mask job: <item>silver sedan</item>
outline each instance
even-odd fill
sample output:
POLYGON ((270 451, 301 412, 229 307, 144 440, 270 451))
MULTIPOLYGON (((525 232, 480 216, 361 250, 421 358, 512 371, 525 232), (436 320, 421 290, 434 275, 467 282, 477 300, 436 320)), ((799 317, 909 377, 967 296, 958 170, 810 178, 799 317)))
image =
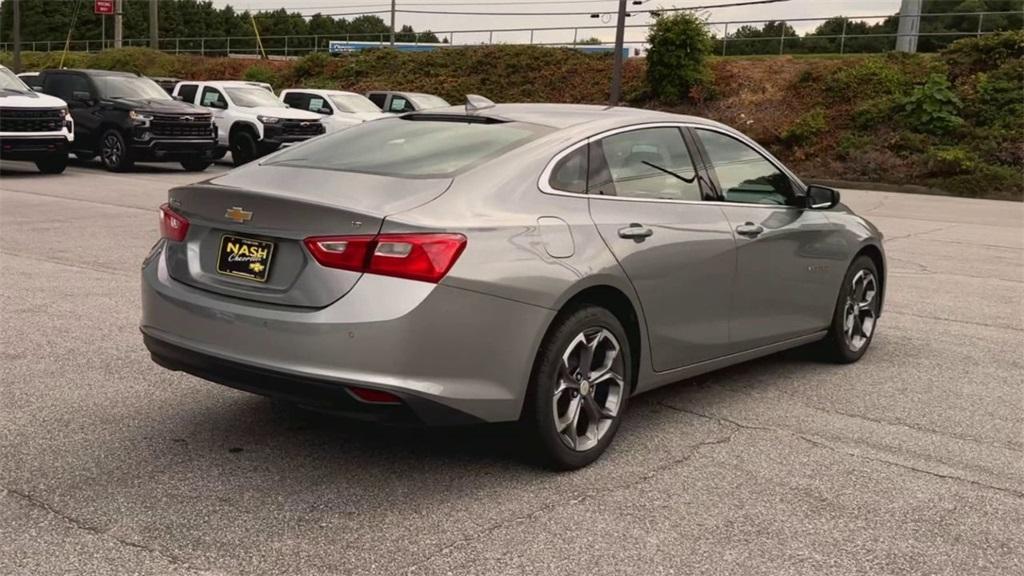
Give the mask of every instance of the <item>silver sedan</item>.
POLYGON ((155 362, 246 391, 283 398, 307 407, 369 420, 439 424, 520 421, 540 458, 558 469, 579 468, 595 460, 612 441, 631 396, 672 382, 793 347, 814 344, 825 358, 853 363, 867 351, 882 309, 886 265, 879 230, 844 206, 835 190, 806 184, 757 144, 729 127, 705 119, 642 110, 571 105, 513 104, 432 110, 367 123, 293 147, 206 182, 171 190, 160 215, 162 237, 143 263, 141 332, 155 362))

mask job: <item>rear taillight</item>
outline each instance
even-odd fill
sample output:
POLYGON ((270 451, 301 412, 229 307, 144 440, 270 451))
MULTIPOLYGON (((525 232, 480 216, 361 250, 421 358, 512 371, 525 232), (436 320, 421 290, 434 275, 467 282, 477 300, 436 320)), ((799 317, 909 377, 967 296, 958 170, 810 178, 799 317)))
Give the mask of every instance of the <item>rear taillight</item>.
POLYGON ((351 386, 348 389, 356 398, 365 403, 376 404, 401 404, 401 398, 391 393, 380 390, 351 386))
POLYGON ((189 227, 189 223, 187 219, 173 211, 168 204, 164 203, 160 208, 160 228, 161 236, 166 239, 177 242, 181 242, 185 239, 189 227))
POLYGON ((377 236, 336 236, 307 238, 304 243, 316 261, 324 266, 367 273, 390 276, 436 283, 447 274, 465 248, 467 238, 460 234, 385 234, 377 236))

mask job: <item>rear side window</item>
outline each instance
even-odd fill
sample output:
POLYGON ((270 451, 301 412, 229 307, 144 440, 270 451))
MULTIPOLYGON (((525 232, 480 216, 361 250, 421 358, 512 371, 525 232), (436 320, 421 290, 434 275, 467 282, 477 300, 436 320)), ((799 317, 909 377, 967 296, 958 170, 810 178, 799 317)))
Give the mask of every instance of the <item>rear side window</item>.
POLYGON ((576 193, 585 193, 587 188, 588 150, 587 145, 583 145, 561 159, 552 170, 549 182, 549 186, 555 190, 576 193))
POLYGON ((603 154, 603 162, 607 170, 604 178, 591 178, 596 183, 605 180, 605 187, 601 193, 641 199, 657 199, 701 201, 700 185, 697 179, 695 167, 679 128, 671 127, 658 127, 630 131, 611 135, 601 140, 598 146, 603 154), (611 186, 606 185, 609 176, 611 186))
POLYGON ((88 80, 83 76, 75 74, 48 74, 45 79, 45 85, 44 92, 57 97, 67 102, 75 100, 75 93, 87 95, 91 95, 92 91, 88 80))
POLYGON ((297 92, 292 92, 284 95, 283 101, 291 107, 299 109, 306 109, 309 101, 309 95, 297 92))
POLYGON ((413 178, 422 177, 448 177, 496 158, 550 131, 545 127, 523 123, 469 123, 462 121, 411 119, 405 117, 364 123, 280 152, 269 164, 315 168, 413 178))
POLYGON ((196 95, 198 89, 198 85, 192 84, 182 84, 178 90, 178 96, 181 97, 184 102, 194 103, 196 95))

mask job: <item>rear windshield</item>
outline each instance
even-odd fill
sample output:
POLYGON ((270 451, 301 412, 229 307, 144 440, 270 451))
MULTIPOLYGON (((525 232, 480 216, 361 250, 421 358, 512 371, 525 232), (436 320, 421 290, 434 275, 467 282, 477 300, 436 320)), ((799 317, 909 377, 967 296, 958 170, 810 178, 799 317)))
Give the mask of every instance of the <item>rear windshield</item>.
POLYGON ((447 177, 495 158, 548 132, 548 128, 526 123, 469 123, 456 121, 412 119, 408 116, 364 123, 311 141, 306 144, 282 151, 266 164, 326 169, 401 177, 447 177))

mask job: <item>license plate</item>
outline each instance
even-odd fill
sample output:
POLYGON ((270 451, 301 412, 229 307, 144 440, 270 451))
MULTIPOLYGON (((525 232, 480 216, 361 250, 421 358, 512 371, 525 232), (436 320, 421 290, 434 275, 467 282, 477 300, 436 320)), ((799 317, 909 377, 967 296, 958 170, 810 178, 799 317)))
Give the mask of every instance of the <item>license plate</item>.
POLYGON ((222 274, 260 282, 265 282, 268 276, 271 259, 274 247, 274 243, 229 235, 222 236, 217 267, 217 271, 222 274))

